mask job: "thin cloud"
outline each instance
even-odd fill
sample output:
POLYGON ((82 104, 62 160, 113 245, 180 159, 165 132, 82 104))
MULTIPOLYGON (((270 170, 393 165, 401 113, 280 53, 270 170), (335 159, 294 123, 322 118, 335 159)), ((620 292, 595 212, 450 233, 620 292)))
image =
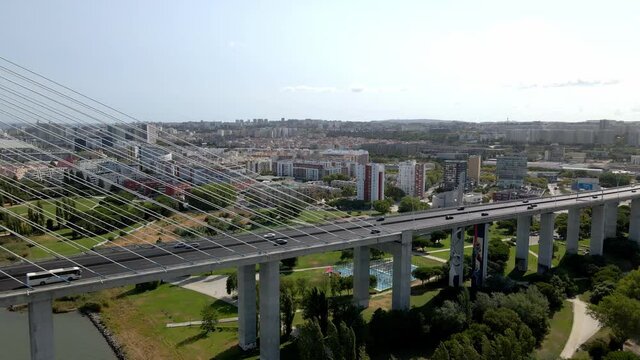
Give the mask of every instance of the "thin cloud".
POLYGON ((281 91, 286 92, 311 93, 344 93, 348 92, 353 93, 393 93, 404 92, 408 90, 406 87, 369 87, 356 85, 345 88, 325 86, 295 85, 297 86, 286 86, 281 89, 281 91))
POLYGON ((608 80, 604 81, 598 80, 591 80, 593 81, 586 80, 576 79, 578 80, 557 83, 535 84, 522 84, 517 86, 518 89, 523 90, 539 88, 553 88, 576 87, 594 87, 601 86, 616 85, 621 82, 618 80, 608 80))
POLYGON ((291 92, 312 93, 330 93, 338 91, 338 89, 334 87, 323 87, 303 85, 299 85, 295 86, 287 86, 281 89, 285 92, 291 92))

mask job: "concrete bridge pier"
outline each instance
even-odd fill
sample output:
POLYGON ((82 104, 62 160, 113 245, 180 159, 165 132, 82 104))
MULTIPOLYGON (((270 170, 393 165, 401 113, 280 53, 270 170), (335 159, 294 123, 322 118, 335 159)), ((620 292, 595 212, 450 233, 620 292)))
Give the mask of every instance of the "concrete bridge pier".
MULTIPOLYGON (((392 296, 392 309, 397 310, 408 310, 410 306, 411 280, 411 245, 413 234, 413 230, 406 230, 401 233, 400 239, 398 240, 377 245, 376 247, 383 251, 393 254, 392 296)), ((367 279, 367 287, 368 285, 368 277, 367 279)))
POLYGON ((631 205, 629 221, 630 222, 629 229, 629 239, 636 242, 640 246, 640 198, 636 198, 631 201, 631 205))
POLYGON ((605 213, 604 238, 613 238, 616 236, 617 222, 618 202, 607 202, 605 205, 605 213))
POLYGON ((519 271, 526 272, 528 268, 529 249, 530 231, 531 221, 532 217, 529 215, 519 215, 517 218, 517 227, 516 250, 516 267, 519 271))
POLYGON ((255 264, 238 266, 237 282, 238 280, 238 325, 239 345, 243 350, 247 350, 255 348, 257 343, 257 318, 256 295, 256 283, 255 264))
POLYGON ((603 204, 592 207, 592 211, 591 238, 590 245, 590 255, 603 255, 603 245, 605 233, 604 218, 605 212, 604 205, 603 204))
POLYGON ((367 246, 362 246, 354 248, 353 267, 353 279, 354 283, 353 294, 353 301, 355 305, 365 308, 369 306, 369 289, 370 267, 370 248, 367 246))
POLYGON ((280 284, 279 261, 273 261, 260 264, 259 275, 260 282, 259 287, 260 294, 259 299, 260 323, 259 331, 260 335, 260 359, 267 360, 276 360, 280 358, 280 284))
POLYGON ((451 242, 450 259, 449 286, 455 287, 462 286, 464 281, 463 277, 464 255, 464 227, 457 227, 452 230, 451 242))
POLYGON ((32 300, 28 305, 28 312, 30 343, 31 360, 52 360, 55 358, 53 325, 52 302, 51 298, 32 300))
POLYGON ((566 248, 567 253, 572 254, 577 254, 578 250, 579 243, 580 223, 580 208, 569 208, 568 211, 567 227, 566 248))
POLYGON ((539 244, 538 263, 537 272, 540 274, 547 272, 552 267, 553 249, 553 243, 554 223, 555 213, 545 213, 541 214, 539 238, 539 244))

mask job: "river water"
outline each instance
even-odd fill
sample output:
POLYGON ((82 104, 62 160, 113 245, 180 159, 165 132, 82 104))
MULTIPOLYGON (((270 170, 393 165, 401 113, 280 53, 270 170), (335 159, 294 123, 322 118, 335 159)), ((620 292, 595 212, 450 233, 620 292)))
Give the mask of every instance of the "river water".
MULTIPOLYGON (((61 360, 118 360, 105 340, 88 318, 84 317, 77 312, 72 312, 61 314, 53 314, 56 359, 61 360)), ((0 308, 0 359, 17 360, 30 360, 28 324, 28 315, 26 311, 10 312, 4 308, 0 308)))

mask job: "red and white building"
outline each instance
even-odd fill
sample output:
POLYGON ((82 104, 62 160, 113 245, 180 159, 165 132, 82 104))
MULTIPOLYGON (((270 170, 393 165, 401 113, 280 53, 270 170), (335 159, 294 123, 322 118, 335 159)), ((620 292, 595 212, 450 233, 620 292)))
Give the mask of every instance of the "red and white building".
POLYGON ((385 172, 383 164, 369 163, 369 164, 356 166, 356 181, 357 199, 367 201, 365 202, 370 202, 384 199, 385 181, 385 172))
POLYGON ((397 185, 405 194, 409 196, 423 198, 425 191, 425 165, 412 160, 400 163, 398 166, 398 170, 397 185))

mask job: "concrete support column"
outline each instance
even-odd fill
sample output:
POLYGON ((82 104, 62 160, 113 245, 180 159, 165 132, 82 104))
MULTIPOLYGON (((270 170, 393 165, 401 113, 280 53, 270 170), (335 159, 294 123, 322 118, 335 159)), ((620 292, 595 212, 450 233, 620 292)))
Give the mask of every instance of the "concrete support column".
POLYGON ((353 301, 355 305, 366 308, 369 304, 369 289, 370 267, 370 250, 368 246, 361 246, 353 249, 354 253, 353 262, 353 280, 354 284, 353 293, 353 301))
POLYGON ((394 245, 393 258, 392 310, 408 310, 410 306, 411 280, 411 246, 413 231, 411 230, 407 230, 402 232, 400 244, 394 245))
POLYGON ((592 208, 591 240, 590 243, 590 255, 603 255, 604 229, 604 213, 605 215, 604 205, 597 205, 592 208))
POLYGON ((631 205, 629 221, 630 222, 629 229, 629 239, 636 242, 640 246, 640 198, 636 198, 631 201, 631 205))
POLYGON ((32 360, 52 360, 55 358, 54 345, 53 319, 52 310, 52 298, 35 300, 29 303, 28 306, 29 331, 30 337, 30 351, 32 360))
POLYGON ((259 287, 260 295, 259 299, 260 323, 260 359, 267 360, 276 360, 280 358, 280 311, 279 307, 280 293, 279 260, 260 264, 259 277, 260 282, 259 287))
POLYGON ((238 266, 237 282, 238 280, 238 324, 239 346, 244 350, 252 349, 256 347, 257 339, 257 315, 256 292, 256 282, 255 265, 238 266))
POLYGON ((528 215, 521 215, 517 217, 517 227, 516 250, 516 267, 519 271, 526 272, 528 268, 529 249, 530 233, 530 228, 531 224, 532 216, 528 215))
POLYGON ((566 243, 567 253, 572 254, 577 254, 578 250, 578 245, 580 229, 580 208, 568 208, 567 230, 567 234, 566 243))
POLYGON ((552 267, 553 249, 553 243, 554 223, 555 213, 545 213, 541 215, 539 238, 538 269, 537 267, 538 274, 544 273, 552 267))
POLYGON ((616 236, 618 208, 618 202, 609 202, 605 204, 605 216, 604 235, 605 239, 608 238, 613 238, 616 236))
POLYGON ((458 227, 452 230, 451 242, 450 257, 449 286, 457 287, 458 286, 462 286, 464 281, 463 278, 464 252, 464 228, 458 227))

